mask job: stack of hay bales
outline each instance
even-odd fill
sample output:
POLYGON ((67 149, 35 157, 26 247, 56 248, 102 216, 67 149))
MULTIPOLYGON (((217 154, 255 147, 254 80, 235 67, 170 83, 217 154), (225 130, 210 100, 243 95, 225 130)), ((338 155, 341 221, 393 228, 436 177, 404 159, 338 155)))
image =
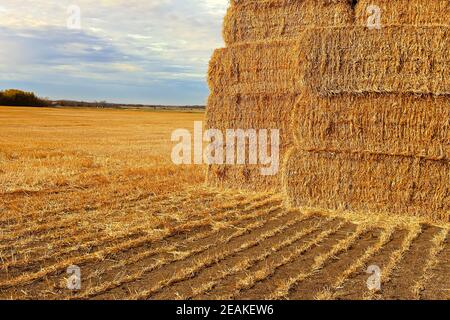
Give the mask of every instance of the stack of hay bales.
POLYGON ((450 221, 450 162, 450 44, 448 18, 450 13, 448 0, 420 1, 362 0, 356 6, 356 25, 343 28, 312 29, 302 35, 299 41, 299 54, 305 86, 297 102, 292 123, 296 146, 289 150, 284 169, 284 187, 291 205, 362 211, 392 212, 425 217, 433 220, 450 221), (369 30, 364 24, 367 18, 365 5, 379 5, 382 10, 382 29, 369 30))
POLYGON ((242 189, 284 191, 291 206, 407 214, 443 221, 450 221, 450 59, 449 26, 450 0, 363 0, 355 1, 339 0, 233 0, 224 22, 224 37, 227 47, 215 51, 210 63, 209 76, 210 94, 207 111, 207 127, 223 130, 230 129, 281 129, 282 173, 275 176, 262 176, 259 169, 263 165, 210 165, 208 172, 209 185, 242 189), (379 8, 381 28, 368 28, 368 18, 375 8, 379 8))
MULTIPOLYGON (((310 26, 340 26, 348 24, 352 19, 352 11, 348 0, 232 0, 225 20, 223 33, 227 47, 215 51, 210 63, 208 78, 211 94, 208 100, 207 111, 207 128, 219 129, 223 131, 227 129, 280 129, 280 153, 281 158, 292 143, 292 134, 290 130, 290 121, 297 98, 303 87, 301 72, 296 51, 298 34, 310 26)), ((257 190, 281 190, 281 173, 273 176, 262 176, 259 169, 265 165, 247 165, 209 165, 207 181, 212 186, 257 190)))

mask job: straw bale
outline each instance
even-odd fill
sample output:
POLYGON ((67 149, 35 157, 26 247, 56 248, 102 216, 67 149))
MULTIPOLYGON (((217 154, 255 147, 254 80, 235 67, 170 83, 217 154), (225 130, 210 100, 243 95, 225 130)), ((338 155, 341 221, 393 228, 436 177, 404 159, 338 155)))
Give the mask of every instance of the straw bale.
POLYGON ((210 61, 208 79, 210 90, 212 94, 226 95, 247 94, 255 95, 260 94, 282 94, 298 92, 301 85, 298 60, 296 54, 296 50, 297 46, 295 41, 283 41, 274 41, 247 43, 231 46, 227 48, 219 49, 215 51, 210 61))
POLYGON ((368 17, 374 13, 370 10, 370 6, 376 6, 381 9, 381 25, 413 25, 417 26, 430 25, 444 25, 449 26, 450 22, 450 1, 446 0, 363 0, 359 0, 356 5, 355 10, 357 24, 362 25, 367 25, 368 17))
MULTIPOLYGON (((230 129, 243 129, 241 130, 253 129, 257 130, 262 129, 276 129, 280 130, 280 143, 279 156, 280 168, 278 173, 273 176, 263 176, 260 171, 260 168, 268 166, 263 164, 253 165, 248 164, 248 157, 246 165, 213 165, 209 166, 208 175, 208 184, 217 187, 225 187, 239 189, 246 189, 262 191, 268 191, 281 190, 281 165, 285 151, 288 147, 292 145, 291 120, 292 110, 297 98, 297 94, 283 94, 279 95, 245 95, 229 96, 211 95, 208 100, 206 128, 219 129, 225 134, 225 130, 230 129)), ((246 150, 249 150, 248 144, 246 144, 246 150)), ((269 155, 272 151, 269 147, 269 155)), ((272 143, 269 139, 268 143, 272 143)))
POLYGON ((344 94, 327 97, 321 97, 304 90, 297 101, 292 123, 293 131, 295 135, 297 144, 302 150, 336 150, 352 152, 366 152, 390 155, 402 155, 417 156, 432 159, 450 159, 450 99, 445 97, 425 96, 394 94, 378 94, 374 93, 363 95, 344 94))
MULTIPOLYGON (((208 81, 211 93, 207 103, 206 128, 218 129, 223 132, 227 129, 280 129, 280 164, 287 145, 291 145, 292 135, 290 128, 292 113, 298 93, 301 87, 299 68, 295 53, 296 45, 295 41, 276 40, 274 41, 243 43, 216 50, 210 62, 208 81)), ((212 165, 209 170, 208 177, 208 183, 214 186, 231 187, 239 189, 265 190, 276 190, 280 183, 281 172, 274 176, 263 176, 259 169, 267 165, 232 165, 212 165)))
POLYGON ((315 26, 345 25, 350 23, 353 18, 353 12, 348 0, 256 0, 232 1, 224 21, 223 36, 227 45, 243 42, 276 39, 293 39, 297 37, 298 33, 306 27, 315 26))
POLYGON ((448 27, 426 27, 393 26, 385 27, 380 30, 370 30, 366 27, 311 29, 306 32, 302 33, 299 49, 299 65, 304 66, 305 81, 310 89, 317 92, 321 95, 329 95, 341 93, 406 93, 444 95, 450 95, 450 36, 448 27))
POLYGON ((222 130, 230 128, 244 129, 279 129, 282 137, 281 144, 286 146, 292 142, 291 125, 290 125, 293 108, 297 99, 297 95, 293 94, 285 94, 283 95, 258 95, 252 96, 248 95, 236 96, 225 96, 211 95, 208 99, 207 114, 206 119, 208 128, 216 128, 222 130))
POLYGON ((225 165, 209 165, 207 172, 207 185, 212 187, 241 190, 247 190, 261 192, 279 192, 282 190, 281 171, 276 175, 270 176, 265 176, 261 175, 259 167, 254 165, 237 165, 233 166, 225 165))
POLYGON ((284 171, 283 182, 290 204, 296 207, 314 207, 332 209, 372 212, 393 213, 425 217, 432 220, 450 222, 450 201, 449 184, 450 180, 449 161, 442 160, 438 161, 412 157, 378 155, 366 153, 307 152, 294 149, 288 152, 284 171))

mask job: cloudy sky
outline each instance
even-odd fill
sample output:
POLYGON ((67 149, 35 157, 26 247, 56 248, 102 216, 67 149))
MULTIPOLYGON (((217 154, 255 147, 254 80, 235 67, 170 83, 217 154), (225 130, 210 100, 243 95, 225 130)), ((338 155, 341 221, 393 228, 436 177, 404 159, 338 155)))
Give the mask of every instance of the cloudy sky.
POLYGON ((36 92, 41 96, 54 99, 101 100, 116 102, 159 104, 204 104, 208 93, 206 82, 207 64, 213 49, 222 46, 221 29, 222 20, 229 0, 32 0, 0 0, 0 89, 17 88, 36 92), (80 28, 78 28, 77 9, 80 8, 80 28))

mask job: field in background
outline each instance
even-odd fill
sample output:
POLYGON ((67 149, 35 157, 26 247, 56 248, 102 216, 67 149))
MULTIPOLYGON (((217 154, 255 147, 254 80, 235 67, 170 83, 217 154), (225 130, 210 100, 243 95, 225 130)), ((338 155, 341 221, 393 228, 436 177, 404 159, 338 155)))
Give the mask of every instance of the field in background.
POLYGON ((308 298, 373 298, 432 298, 449 299, 450 293, 448 227, 424 225, 416 221, 361 214, 348 215, 310 210, 291 210, 284 207, 281 195, 248 193, 210 189, 203 186, 205 170, 203 166, 179 167, 172 164, 170 134, 176 128, 192 128, 194 121, 203 120, 203 113, 112 110, 25 108, 0 107, 0 298, 45 298, 52 299, 69 298, 92 299, 231 298, 308 298), (367 265, 378 265, 382 271, 382 291, 375 293, 367 291, 367 265), (71 264, 81 267, 82 288, 79 292, 67 290, 66 270, 71 264))
MULTIPOLYGON (((98 197, 106 196, 111 203, 112 197, 119 202, 122 195, 132 196, 137 193, 158 194, 175 190, 186 184, 196 184, 204 180, 204 167, 182 168, 172 164, 170 157, 173 144, 169 139, 174 128, 192 127, 194 121, 203 119, 203 113, 160 112, 76 109, 57 109, 1 107, 0 112, 0 160, 2 164, 0 174, 0 192, 18 197, 33 194, 48 195, 56 192, 63 199, 70 201, 64 194, 69 191, 72 196, 82 191, 96 192, 90 200, 97 201, 106 200, 98 197)), ((76 204, 89 198, 74 199, 76 204)), ((39 209, 27 207, 19 210, 39 209)), ((81 205, 96 205, 93 203, 84 203, 81 205)))

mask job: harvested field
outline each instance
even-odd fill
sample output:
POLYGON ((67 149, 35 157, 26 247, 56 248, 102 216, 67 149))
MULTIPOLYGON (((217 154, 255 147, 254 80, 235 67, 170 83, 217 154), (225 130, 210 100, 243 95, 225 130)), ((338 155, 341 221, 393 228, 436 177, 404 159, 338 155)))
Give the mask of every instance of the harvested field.
POLYGON ((281 194, 242 192, 202 187, 205 167, 175 166, 170 163, 170 133, 175 127, 190 128, 194 120, 203 120, 201 113, 147 112, 134 111, 8 108, 2 107, 0 111, 0 182, 0 260, 0 299, 177 299, 256 298, 307 299, 324 298, 347 299, 391 299, 408 298, 449 299, 449 260, 448 223, 429 224, 420 219, 383 215, 373 215, 301 208, 294 210, 285 207, 281 194), (383 269, 381 292, 369 292, 365 284, 369 276, 365 271, 373 263, 383 269), (82 289, 78 291, 67 290, 67 267, 73 264, 81 268, 82 289))

